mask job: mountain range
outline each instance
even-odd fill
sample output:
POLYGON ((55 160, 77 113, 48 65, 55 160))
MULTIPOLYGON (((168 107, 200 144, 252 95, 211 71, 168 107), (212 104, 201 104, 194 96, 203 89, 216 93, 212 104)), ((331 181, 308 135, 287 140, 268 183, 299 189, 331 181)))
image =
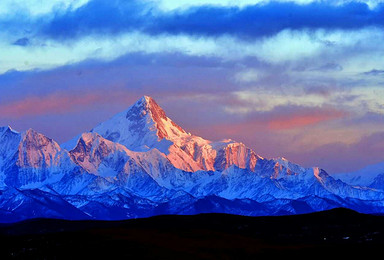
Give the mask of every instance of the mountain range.
POLYGON ((24 132, 17 132, 8 126, 0 128, 0 222, 13 222, 33 218, 89 219, 112 220, 145 217, 163 214, 190 214, 219 212, 252 216, 298 214, 344 207, 365 213, 384 214, 384 163, 357 172, 330 176, 325 170, 316 167, 306 168, 282 158, 269 159, 261 156, 244 144, 233 140, 211 141, 189 133, 169 118, 152 97, 144 96, 126 110, 101 123, 88 132, 84 133, 61 145, 46 136, 31 129, 24 132))

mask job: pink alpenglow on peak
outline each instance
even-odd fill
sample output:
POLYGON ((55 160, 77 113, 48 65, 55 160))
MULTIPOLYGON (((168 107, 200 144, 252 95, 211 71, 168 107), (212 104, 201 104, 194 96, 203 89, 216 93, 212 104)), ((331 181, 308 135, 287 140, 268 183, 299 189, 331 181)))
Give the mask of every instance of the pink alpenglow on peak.
POLYGON ((372 177, 369 186, 350 185, 329 175, 323 170, 317 167, 305 168, 289 161, 283 157, 272 159, 263 158, 242 143, 227 139, 215 142, 188 133, 170 119, 163 110, 152 98, 145 96, 129 108, 97 126, 90 132, 83 133, 67 144, 60 146, 53 140, 31 129, 21 133, 16 132, 9 127, 0 127, 0 189, 2 193, 0 197, 0 220, 11 221, 39 216, 72 218, 67 214, 67 210, 75 211, 81 216, 92 219, 119 219, 148 216, 159 214, 192 214, 206 212, 222 212, 247 215, 274 215, 310 212, 338 207, 346 207, 367 212, 384 213, 384 175, 379 172, 372 177), (208 205, 208 211, 200 211, 201 205, 208 205), (34 211, 19 211, 23 207, 34 211))
POLYGON ((197 136, 191 135, 168 117, 164 111, 157 103, 154 99, 148 96, 144 96, 126 110, 116 115, 107 121, 100 124, 90 131, 99 134, 108 140, 119 143, 125 146, 130 150, 143 152, 155 148, 164 153, 168 159, 175 167, 185 171, 194 172, 201 170, 212 171, 219 170, 223 170, 233 165, 246 169, 254 170, 257 160, 261 157, 243 144, 230 140, 226 140, 219 142, 213 142, 197 136))
POLYGON ((165 152, 170 143, 163 139, 171 140, 188 135, 183 129, 166 116, 165 112, 161 108, 153 99, 147 96, 144 96, 126 110, 116 115, 107 121, 100 124, 91 130, 91 132, 96 132, 108 140, 119 143, 134 151, 146 151, 155 147, 165 152))
POLYGON ((32 129, 28 129, 25 133, 22 134, 22 138, 19 147, 19 152, 18 163, 20 166, 36 168, 51 167, 59 164, 61 155, 63 154, 61 147, 56 142, 49 138, 37 132, 32 129))
POLYGON ((151 115, 151 117, 155 123, 159 139, 165 138, 170 139, 185 136, 186 132, 178 125, 171 120, 171 119, 167 117, 163 109, 158 105, 154 99, 148 96, 144 96, 137 102, 141 102, 141 105, 145 107, 144 111, 148 111, 151 115))

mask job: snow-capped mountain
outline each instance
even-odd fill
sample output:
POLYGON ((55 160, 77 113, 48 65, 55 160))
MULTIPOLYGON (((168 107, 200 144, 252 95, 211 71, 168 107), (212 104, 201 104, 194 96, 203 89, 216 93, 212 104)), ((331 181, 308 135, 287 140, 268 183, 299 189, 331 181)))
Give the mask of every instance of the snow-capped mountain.
POLYGON ((16 188, 21 188, 25 189, 32 188, 38 188, 46 184, 57 182, 66 174, 71 172, 78 166, 72 162, 67 151, 63 150, 55 141, 31 129, 20 134, 9 127, 4 127, 0 129, 0 166, 1 186, 10 186, 16 188))
MULTIPOLYGON (((245 167, 253 171, 257 160, 261 158, 243 144, 235 142, 231 140, 225 140, 221 142, 212 142, 191 134, 187 132, 169 118, 166 115, 162 108, 150 97, 144 96, 133 105, 126 110, 116 115, 109 120, 100 124, 90 131, 99 134, 106 139, 123 145, 131 151, 145 152, 155 148, 165 154, 170 162, 177 168, 186 171, 194 172, 200 170, 212 171, 219 170, 223 170, 234 164, 240 167, 245 167)), ((63 146, 70 149, 77 140, 72 140, 63 146)))
POLYGON ((334 177, 343 181, 351 185, 362 186, 370 187, 376 189, 384 190, 384 162, 383 162, 365 167, 354 172, 347 173, 343 173, 335 174, 334 177))
POLYGON ((149 216, 159 214, 193 214, 203 212, 221 212, 248 215, 269 215, 302 213, 328 209, 336 207, 347 207, 363 212, 384 213, 384 187, 377 179, 368 185, 332 177, 323 170, 316 167, 304 168, 283 158, 271 159, 264 158, 244 144, 230 140, 215 142, 190 134, 170 119, 159 105, 152 98, 144 96, 126 110, 66 143, 61 146, 51 139, 31 129, 21 133, 15 131, 9 127, 0 127, 0 220, 4 222, 36 217, 55 217, 73 219, 120 219, 149 216))

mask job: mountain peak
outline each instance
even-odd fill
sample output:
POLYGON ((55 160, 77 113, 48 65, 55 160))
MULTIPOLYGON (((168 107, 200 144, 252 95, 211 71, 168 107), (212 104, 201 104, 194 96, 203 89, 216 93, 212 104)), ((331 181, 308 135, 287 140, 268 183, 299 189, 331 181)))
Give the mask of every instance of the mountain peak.
POLYGON ((145 96, 143 96, 134 103, 133 107, 135 106, 147 108, 152 101, 153 99, 152 97, 144 95, 145 96))
POLYGON ((30 128, 26 130, 25 133, 27 135, 38 135, 39 133, 34 130, 35 129, 30 128))
POLYGON ((0 127, 0 134, 7 132, 10 132, 18 134, 18 132, 13 129, 12 128, 12 127, 8 125, 9 126, 4 126, 0 127))
POLYGON ((108 140, 125 145, 128 149, 136 151, 146 151, 152 148, 157 148, 161 151, 167 151, 170 144, 170 141, 188 135, 183 129, 166 116, 165 112, 157 103, 154 99, 148 96, 143 96, 126 110, 116 115, 107 121, 100 124, 90 131, 99 134, 108 140), (163 139, 167 139, 165 141, 161 142, 163 139))
POLYGON ((146 95, 142 96, 138 101, 143 101, 147 103, 149 103, 155 100, 151 97, 146 95))
POLYGON ((143 104, 148 105, 153 102, 155 102, 156 103, 154 99, 152 97, 145 95, 143 96, 136 101, 134 105, 139 104, 143 104))
POLYGON ((176 136, 178 137, 181 135, 186 134, 186 132, 169 118, 167 116, 165 112, 157 103, 154 99, 148 96, 144 96, 138 100, 134 105, 129 108, 126 114, 126 118, 132 121, 136 121, 140 120, 144 117, 148 116, 149 121, 153 122, 157 132, 158 139, 168 138, 168 139, 176 136))
POLYGON ((137 116, 139 115, 144 116, 148 113, 150 113, 152 117, 153 120, 157 123, 159 123, 161 119, 167 120, 167 117, 164 111, 157 103, 154 99, 148 96, 143 96, 132 106, 130 108, 127 112, 126 118, 127 117, 128 118, 132 116, 137 116))
POLYGON ((38 150, 42 148, 44 146, 50 146, 54 147, 59 150, 60 146, 52 139, 48 137, 43 134, 38 132, 31 128, 27 129, 22 135, 22 140, 25 145, 28 146, 28 149, 32 147, 33 147, 38 150))

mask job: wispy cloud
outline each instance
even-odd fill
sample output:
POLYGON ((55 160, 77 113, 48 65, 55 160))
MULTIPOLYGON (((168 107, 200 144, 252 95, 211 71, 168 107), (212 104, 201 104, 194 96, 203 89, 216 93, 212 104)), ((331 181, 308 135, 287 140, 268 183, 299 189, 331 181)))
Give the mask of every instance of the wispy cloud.
POLYGON ((242 8, 234 6, 222 6, 204 5, 173 12, 160 12, 152 2, 128 1, 112 1, 92 0, 82 7, 59 14, 41 27, 40 33, 56 38, 68 38, 97 33, 104 34, 114 34, 136 30, 151 34, 187 34, 213 37, 230 34, 246 39, 270 36, 287 29, 291 30, 312 29, 357 29, 369 26, 380 26, 384 24, 382 14, 383 5, 378 5, 373 11, 366 3, 356 2, 348 2, 341 5, 335 5, 330 2, 312 2, 304 4, 298 4, 294 2, 266 2, 262 4, 248 5, 242 8))
POLYGON ((373 69, 369 71, 363 73, 364 75, 375 76, 380 76, 384 75, 384 70, 373 69))
POLYGON ((346 114, 344 111, 340 111, 328 109, 317 109, 312 109, 312 111, 308 110, 302 111, 299 113, 287 115, 280 115, 269 122, 268 123, 269 128, 273 130, 284 130, 291 129, 300 128, 308 126, 312 126, 320 123, 342 118, 346 116, 346 114))
POLYGON ((0 105, 0 120, 9 119, 15 119, 45 115, 63 114, 70 113, 75 111, 80 112, 92 108, 113 102, 118 103, 126 103, 133 102, 135 96, 129 94, 129 92, 115 90, 107 93, 99 91, 100 92, 72 93, 55 93, 45 96, 29 96, 22 99, 0 105))
MULTIPOLYGON (((95 0, 49 0, 37 1, 5 0, 0 2, 0 71, 0 123, 29 128, 33 126, 59 140, 67 139, 126 108, 137 98, 145 94, 154 96, 172 118, 189 131, 213 139, 229 137, 244 142, 264 156, 286 156, 310 166, 317 160, 316 149, 324 158, 337 157, 340 151, 346 151, 348 155, 357 150, 349 145, 375 151, 369 137, 384 128, 383 83, 384 1, 366 0, 347 1, 341 0, 246 0, 242 1, 216 0, 177 1, 169 0, 113 1, 95 0), (304 148, 308 151, 306 158, 299 156, 304 148)), ((337 160, 331 162, 325 166, 336 169, 337 160)))

